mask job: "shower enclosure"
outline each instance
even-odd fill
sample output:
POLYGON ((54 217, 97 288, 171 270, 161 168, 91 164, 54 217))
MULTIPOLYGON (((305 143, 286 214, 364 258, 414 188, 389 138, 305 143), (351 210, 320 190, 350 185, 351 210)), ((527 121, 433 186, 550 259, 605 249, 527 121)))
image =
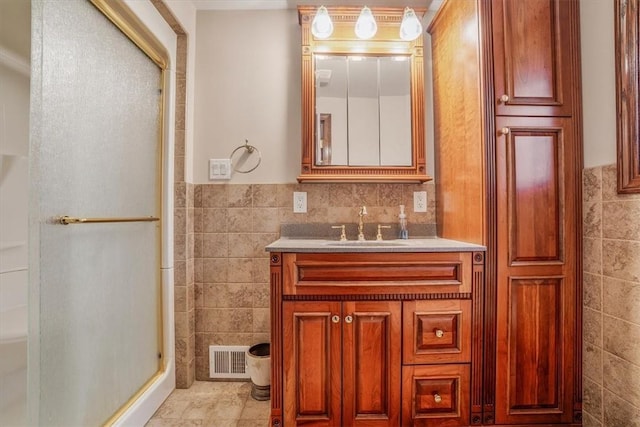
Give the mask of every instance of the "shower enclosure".
POLYGON ((96 0, 42 1, 32 1, 32 44, 29 251, 30 275, 29 306, 29 425, 99 425, 116 423, 160 382, 165 389, 153 398, 161 401, 173 386, 172 331, 166 329, 172 308, 171 265, 162 263, 168 242, 163 239, 169 229, 163 219, 167 206, 162 200, 170 191, 169 180, 163 180, 170 129, 168 53, 122 1, 96 0))

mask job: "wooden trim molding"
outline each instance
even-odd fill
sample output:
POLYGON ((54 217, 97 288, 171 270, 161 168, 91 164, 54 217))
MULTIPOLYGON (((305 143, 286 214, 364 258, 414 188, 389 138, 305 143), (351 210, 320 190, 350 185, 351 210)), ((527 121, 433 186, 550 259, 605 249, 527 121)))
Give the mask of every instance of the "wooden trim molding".
POLYGON ((639 6, 640 0, 615 0, 615 39, 616 73, 617 129, 617 159, 618 193, 640 193, 640 102, 639 98, 640 72, 640 58, 639 37, 640 15, 639 6))
POLYGON ((282 349, 283 344, 282 329, 282 253, 271 253, 270 258, 271 322, 271 388, 273 391, 271 394, 271 409, 269 425, 275 427, 283 426, 283 397, 282 376, 283 372, 282 349))

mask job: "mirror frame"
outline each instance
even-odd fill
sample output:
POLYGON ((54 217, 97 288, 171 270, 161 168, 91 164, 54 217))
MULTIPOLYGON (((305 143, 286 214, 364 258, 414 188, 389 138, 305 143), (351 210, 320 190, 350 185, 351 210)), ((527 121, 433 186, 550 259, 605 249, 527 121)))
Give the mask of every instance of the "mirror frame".
POLYGON ((639 38, 640 6, 640 0, 615 0, 615 41, 616 77, 617 133, 617 175, 618 193, 640 193, 640 93, 639 89, 640 57, 639 38))
MULTIPOLYGON (((371 8, 378 27, 376 35, 370 40, 359 40, 354 33, 354 27, 361 10, 361 7, 327 7, 334 26, 334 32, 330 38, 321 40, 314 37, 311 32, 311 23, 317 11, 316 6, 298 6, 298 12, 302 43, 302 150, 301 173, 297 178, 299 182, 423 182, 433 179, 426 174, 425 118, 424 83, 423 34, 414 41, 404 41, 399 38, 399 28, 404 12, 403 8, 371 8), (316 53, 321 54, 406 55, 411 58, 411 111, 412 133, 412 164, 408 166, 322 166, 316 164, 315 135, 315 64, 314 57, 316 53)), ((427 10, 423 8, 413 8, 420 19, 427 10)))

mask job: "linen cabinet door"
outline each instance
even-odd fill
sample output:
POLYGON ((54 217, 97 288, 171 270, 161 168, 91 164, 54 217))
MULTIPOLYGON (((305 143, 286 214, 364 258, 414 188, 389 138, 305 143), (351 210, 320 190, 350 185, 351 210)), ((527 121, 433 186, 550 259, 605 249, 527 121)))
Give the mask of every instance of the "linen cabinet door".
POLYGON ((496 119, 497 128, 502 130, 496 141, 497 201, 497 334, 495 416, 497 424, 567 423, 573 420, 574 363, 576 340, 576 256, 577 246, 576 205, 580 199, 575 162, 577 152, 570 118, 511 118, 505 117, 496 119))
POLYGON ((343 329, 343 426, 396 427, 400 425, 401 361, 401 301, 390 302, 345 302, 343 309, 344 316, 343 329))
POLYGON ((284 427, 300 425, 321 427, 328 426, 337 427, 341 426, 341 329, 342 325, 341 302, 283 302, 283 330, 284 400, 284 427))
POLYGON ((495 115, 530 116, 571 116, 573 112, 573 82, 576 77, 575 55, 571 46, 578 46, 576 26, 569 24, 578 18, 578 2, 574 0, 492 0, 492 15, 495 91, 495 115))

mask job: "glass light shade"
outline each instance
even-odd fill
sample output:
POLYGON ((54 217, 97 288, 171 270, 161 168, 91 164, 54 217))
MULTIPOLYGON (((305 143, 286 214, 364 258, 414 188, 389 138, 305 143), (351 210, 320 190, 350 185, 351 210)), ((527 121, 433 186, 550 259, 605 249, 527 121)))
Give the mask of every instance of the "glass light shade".
POLYGON ((321 6, 318 10, 312 22, 311 29, 313 36, 319 39, 325 39, 331 36, 333 32, 334 27, 330 16, 325 6, 321 6))
POLYGON ((370 9, 366 6, 364 6, 357 20, 355 27, 355 33, 358 38, 363 39, 370 39, 376 34, 377 30, 377 25, 374 17, 370 9))
POLYGON ((416 15, 413 9, 409 8, 405 8, 403 19, 400 28, 400 38, 406 41, 410 41, 414 40, 420 36, 423 30, 422 24, 416 15))

